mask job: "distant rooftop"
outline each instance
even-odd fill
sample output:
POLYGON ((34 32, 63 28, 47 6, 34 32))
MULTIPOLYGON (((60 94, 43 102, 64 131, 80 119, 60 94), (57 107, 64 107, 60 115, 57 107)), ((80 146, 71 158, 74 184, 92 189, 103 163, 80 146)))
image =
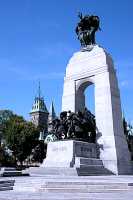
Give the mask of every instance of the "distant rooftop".
POLYGON ((44 99, 41 95, 40 83, 39 81, 38 94, 34 99, 34 102, 32 106, 32 109, 30 113, 37 112, 44 112, 48 113, 48 111, 44 101, 44 99))

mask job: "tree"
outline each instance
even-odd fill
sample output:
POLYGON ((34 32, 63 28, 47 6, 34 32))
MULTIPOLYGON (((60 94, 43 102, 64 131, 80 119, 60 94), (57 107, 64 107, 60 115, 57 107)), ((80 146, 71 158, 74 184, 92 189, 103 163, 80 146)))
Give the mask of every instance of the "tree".
POLYGON ((123 119, 123 123, 124 133, 126 137, 127 142, 129 151, 131 152, 131 158, 133 161, 133 128, 131 124, 126 121, 125 116, 123 119))
POLYGON ((2 141, 4 134, 3 136, 3 131, 5 127, 5 125, 7 121, 8 120, 13 116, 13 112, 9 110, 0 110, 0 145, 1 143, 1 139, 2 141))
POLYGON ((128 143, 128 124, 124 116, 123 119, 123 125, 124 133, 126 137, 128 143))
POLYGON ((4 145, 6 144, 2 144, 0 147, 0 166, 14 166, 15 165, 15 161, 11 154, 10 152, 9 154, 9 149, 6 149, 8 148, 4 145))
POLYGON ((39 132, 37 128, 30 122, 25 121, 23 117, 14 114, 9 118, 10 119, 6 121, 4 129, 4 135, 8 148, 13 151, 13 154, 16 160, 18 160, 22 165, 22 162, 26 159, 28 155, 30 155, 32 148, 36 147, 35 146, 36 140, 39 136, 39 132))
POLYGON ((32 155, 31 153, 32 157, 32 161, 35 162, 42 163, 44 159, 45 157, 46 159, 46 153, 47 145, 48 144, 44 143, 44 141, 40 141, 36 142, 38 143, 34 149, 32 151, 32 155))
POLYGON ((6 121, 10 119, 10 117, 14 116, 13 115, 13 112, 10 110, 0 110, 0 124, 4 124, 6 121))

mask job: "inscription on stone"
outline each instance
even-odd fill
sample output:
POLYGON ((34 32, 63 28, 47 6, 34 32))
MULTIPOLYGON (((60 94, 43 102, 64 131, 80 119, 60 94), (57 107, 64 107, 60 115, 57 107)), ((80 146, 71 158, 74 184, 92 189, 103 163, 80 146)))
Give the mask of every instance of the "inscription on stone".
POLYGON ((92 153, 92 149, 86 148, 85 147, 81 147, 81 152, 85 151, 83 152, 88 152, 92 153))
POLYGON ((76 144, 76 151, 75 152, 77 157, 80 157, 93 158, 91 157, 96 158, 97 157, 96 150, 96 146, 93 144, 88 144, 90 145, 86 144, 88 145, 84 144, 76 144))
POLYGON ((67 148, 65 147, 56 147, 52 148, 52 151, 67 151, 67 148))

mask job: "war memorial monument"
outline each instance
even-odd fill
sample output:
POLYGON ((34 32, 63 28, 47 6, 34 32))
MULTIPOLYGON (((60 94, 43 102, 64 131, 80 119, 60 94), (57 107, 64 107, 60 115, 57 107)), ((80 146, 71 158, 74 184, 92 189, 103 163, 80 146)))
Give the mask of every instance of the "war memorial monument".
MULTIPOLYGON (((81 45, 80 51, 74 53, 67 65, 65 74, 62 101, 62 111, 59 118, 52 121, 49 127, 49 133, 46 139, 55 141, 48 142, 46 159, 43 162, 39 167, 33 167, 26 170, 31 176, 15 179, 14 194, 18 195, 17 199, 31 199, 33 198, 25 192, 34 192, 34 199, 50 199, 59 199, 62 197, 62 199, 93 199, 98 198, 100 193, 104 193, 104 196, 102 195, 101 199, 108 199, 106 194, 112 192, 112 199, 125 199, 123 191, 133 191, 133 183, 132 176, 126 176, 132 174, 133 170, 129 151, 123 129, 120 95, 116 73, 111 55, 103 48, 96 43, 95 34, 100 28, 100 20, 98 16, 88 15, 83 16, 80 12, 79 15, 79 21, 75 30, 81 45), (84 90, 92 84, 94 84, 95 102, 95 116, 86 109, 84 90), (119 192, 117 198, 113 198, 113 192, 119 192), (38 192, 45 192, 45 198, 44 197, 38 192), (53 198, 51 192, 56 195, 53 198), (59 198, 58 193, 62 196, 59 198), (25 198, 23 196, 23 191, 25 198)), ((9 198, 8 194, 3 194, 3 199, 9 198)))
MULTIPOLYGON (((96 44, 95 37, 95 32, 100 29, 99 24, 100 21, 98 16, 92 16, 79 14, 80 20, 76 28, 76 32, 81 45, 81 50, 73 55, 68 64, 66 70, 66 74, 64 80, 64 85, 62 101, 62 111, 70 111, 73 113, 78 113, 79 122, 84 121, 83 112, 87 115, 87 111, 85 112, 85 98, 84 91, 89 85, 94 84, 95 88, 95 103, 96 137, 90 144, 87 140, 87 133, 85 136, 85 130, 81 133, 75 129, 76 136, 76 140, 68 133, 68 137, 65 135, 65 140, 61 140, 48 144, 47 155, 42 166, 48 174, 48 169, 53 168, 53 173, 58 170, 58 174, 64 173, 76 175, 103 174, 131 174, 131 169, 130 156, 123 129, 120 96, 116 74, 112 58, 105 50, 105 49, 96 44)), ((82 122, 83 126, 87 126, 87 122, 86 124, 82 122)), ((88 112, 88 114, 88 120, 90 117, 88 112)), ((91 130, 91 134, 95 134, 91 130)), ((75 122, 75 127, 77 127, 75 122)))

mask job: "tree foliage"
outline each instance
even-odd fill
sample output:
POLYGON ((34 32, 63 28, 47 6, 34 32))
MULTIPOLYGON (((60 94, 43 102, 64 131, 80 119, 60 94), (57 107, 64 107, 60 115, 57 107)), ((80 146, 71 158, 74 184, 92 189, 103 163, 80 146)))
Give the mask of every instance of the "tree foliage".
POLYGON ((10 119, 10 117, 14 116, 13 115, 13 112, 9 110, 0 110, 0 124, 4 124, 6 121, 10 119))
POLYGON ((47 144, 42 141, 38 141, 38 143, 34 149, 32 151, 32 155, 31 153, 32 157, 32 161, 35 162, 42 163, 44 159, 45 157, 46 159, 46 154, 47 144))
POLYGON ((124 116, 123 121, 123 125, 124 133, 127 139, 128 135, 128 124, 124 116))
POLYGON ((13 112, 9 110, 0 110, 0 142, 2 138, 3 140, 4 134, 3 136, 3 131, 5 127, 5 125, 7 121, 8 120, 9 120, 12 115, 13 117, 13 112))
POLYGON ((28 155, 30 155, 32 148, 34 148, 36 139, 39 137, 39 132, 35 126, 30 122, 25 121, 23 117, 14 114, 6 121, 4 129, 4 135, 8 148, 13 151, 13 154, 16 160, 20 161, 21 164, 25 159, 26 159, 28 155))
POLYGON ((124 133, 126 137, 127 142, 129 151, 131 152, 131 158, 133 161, 133 128, 131 124, 126 121, 125 116, 123 119, 123 123, 124 133))
POLYGON ((10 155, 7 148, 4 144, 0 146, 0 166, 14 166, 15 164, 14 156, 13 158, 11 154, 10 155))

